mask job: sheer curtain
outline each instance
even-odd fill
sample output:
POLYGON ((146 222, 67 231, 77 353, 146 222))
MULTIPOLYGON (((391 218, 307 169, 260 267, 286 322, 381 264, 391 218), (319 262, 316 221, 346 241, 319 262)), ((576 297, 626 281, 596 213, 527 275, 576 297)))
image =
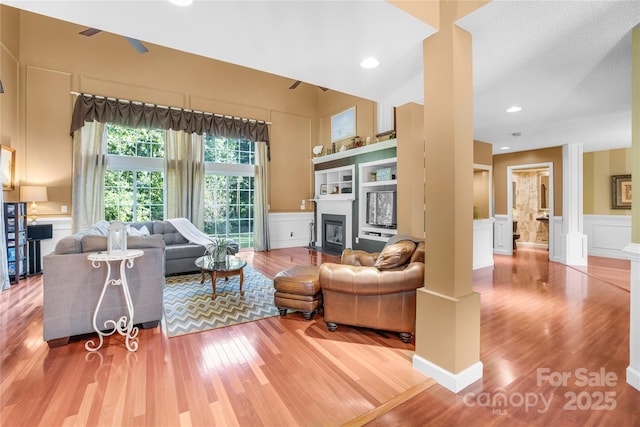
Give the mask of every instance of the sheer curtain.
MULTIPOLYGON (((0 292, 5 289, 8 289, 10 286, 10 280, 8 270, 8 266, 7 249, 5 244, 0 244, 0 292)), ((5 243, 5 239, 4 216, 3 193, 4 192, 0 191, 0 241, 5 243)))
POLYGON ((72 232, 76 232, 93 224, 104 218, 104 178, 106 166, 105 145, 105 123, 95 122, 85 122, 83 127, 73 132, 73 148, 72 171, 73 180, 72 191, 72 232))
POLYGON ((205 171, 204 166, 204 144, 202 136, 194 133, 187 133, 182 131, 166 130, 165 157, 166 218, 173 218, 183 217, 188 219, 201 231, 204 227, 204 196, 203 192, 205 171))
POLYGON ((255 144, 255 165, 254 188, 254 216, 253 245, 255 251, 266 251, 270 250, 270 242, 268 224, 268 190, 269 186, 268 169, 268 147, 266 143, 258 140, 255 144))

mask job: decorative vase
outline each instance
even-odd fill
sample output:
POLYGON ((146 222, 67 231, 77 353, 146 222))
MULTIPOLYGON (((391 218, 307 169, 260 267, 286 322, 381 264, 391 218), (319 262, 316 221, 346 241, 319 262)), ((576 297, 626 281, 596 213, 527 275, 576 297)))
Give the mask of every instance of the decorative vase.
POLYGON ((215 261, 219 263, 227 261, 226 260, 226 258, 227 252, 225 247, 219 247, 215 249, 214 253, 215 261))
POLYGON ((228 245, 226 239, 215 238, 210 245, 208 245, 206 249, 206 253, 211 261, 211 262, 218 263, 225 262, 228 251, 228 245))

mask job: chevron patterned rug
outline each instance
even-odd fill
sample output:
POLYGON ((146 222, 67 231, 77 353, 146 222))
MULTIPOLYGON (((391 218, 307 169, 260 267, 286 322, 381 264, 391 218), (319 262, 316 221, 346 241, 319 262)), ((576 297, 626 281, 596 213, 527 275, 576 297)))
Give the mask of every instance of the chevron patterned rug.
POLYGON ((169 337, 173 337, 247 322, 278 315, 278 310, 273 304, 274 282, 248 265, 244 268, 243 297, 239 291, 239 276, 231 276, 227 282, 223 279, 217 279, 217 295, 215 299, 211 299, 212 290, 210 274, 205 274, 205 284, 200 283, 201 277, 199 273, 186 275, 166 277, 163 298, 164 316, 164 325, 168 332, 169 337))

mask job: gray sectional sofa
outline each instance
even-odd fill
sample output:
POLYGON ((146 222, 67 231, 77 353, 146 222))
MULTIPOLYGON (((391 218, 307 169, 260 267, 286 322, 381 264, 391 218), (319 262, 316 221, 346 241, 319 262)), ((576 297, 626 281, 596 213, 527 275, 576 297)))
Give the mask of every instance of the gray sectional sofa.
MULTIPOLYGON (((57 244, 56 252, 43 256, 43 339, 52 347, 68 343, 70 337, 94 332, 92 320, 107 274, 106 263, 100 263, 99 268, 94 268, 87 258, 88 253, 106 250, 107 246, 106 237, 98 235, 85 235, 77 239, 64 238, 57 244)), ((162 306, 164 279, 165 245, 160 235, 129 237, 127 246, 131 249, 142 249, 145 255, 135 259, 132 268, 126 268, 127 281, 134 307, 134 324, 144 327, 156 327, 162 316, 162 306)), ((127 313, 126 304, 119 286, 109 286, 104 298, 97 324, 102 326, 107 319, 118 319, 127 313)), ((117 278, 119 265, 112 265, 112 278, 117 278)))
POLYGON ((195 260, 206 252, 203 246, 191 243, 180 234, 170 222, 166 221, 151 221, 149 222, 139 222, 129 224, 133 227, 139 230, 145 227, 151 235, 161 235, 165 245, 165 275, 170 275, 186 273, 196 271, 195 260))
MULTIPOLYGON (((65 237, 58 242, 54 252, 43 257, 43 337, 50 347, 67 344, 69 337, 94 332, 92 319, 106 276, 106 267, 103 262, 95 269, 87 258, 89 252, 106 251, 109 222, 103 221, 75 234, 65 237)), ((154 328, 162 317, 163 288, 165 275, 198 271, 194 261, 205 253, 205 247, 190 243, 167 221, 152 221, 128 224, 136 230, 130 230, 127 241, 128 249, 143 249, 144 255, 135 259, 133 267, 125 270, 134 306, 134 324, 154 328), (145 229, 150 233, 144 235, 138 230, 145 229)), ((100 313, 99 326, 108 318, 117 319, 127 312, 121 290, 116 286, 109 286, 100 313)), ((113 266, 113 274, 118 274, 117 266, 113 266)))

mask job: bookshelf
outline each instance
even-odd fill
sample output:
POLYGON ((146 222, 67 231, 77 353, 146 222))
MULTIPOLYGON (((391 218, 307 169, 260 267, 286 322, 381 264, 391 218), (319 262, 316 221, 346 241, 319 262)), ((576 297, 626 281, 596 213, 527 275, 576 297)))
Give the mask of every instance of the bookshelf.
POLYGON ((10 203, 4 203, 4 222, 9 274, 11 284, 18 283, 21 277, 28 274, 27 226, 26 203, 22 202, 10 203))

